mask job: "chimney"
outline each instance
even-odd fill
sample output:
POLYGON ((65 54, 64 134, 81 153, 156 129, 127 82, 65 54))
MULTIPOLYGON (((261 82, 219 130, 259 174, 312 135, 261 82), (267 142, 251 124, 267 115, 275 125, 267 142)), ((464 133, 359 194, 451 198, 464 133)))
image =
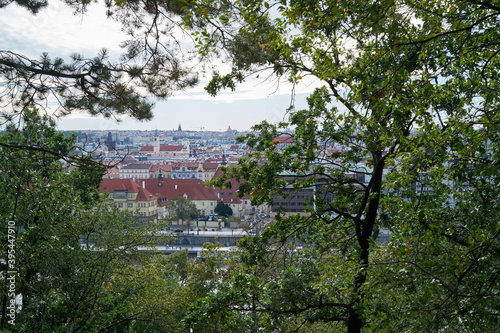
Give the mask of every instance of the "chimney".
POLYGON ((143 179, 142 184, 142 186, 145 190, 145 182, 143 179))

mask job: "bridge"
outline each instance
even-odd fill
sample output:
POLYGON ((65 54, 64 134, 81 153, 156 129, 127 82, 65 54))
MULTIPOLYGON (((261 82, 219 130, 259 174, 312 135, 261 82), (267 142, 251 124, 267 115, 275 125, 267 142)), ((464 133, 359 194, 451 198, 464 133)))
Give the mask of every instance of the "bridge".
POLYGON ((225 246, 235 246, 240 239, 249 234, 248 232, 242 229, 238 229, 222 228, 224 229, 211 231, 212 230, 200 231, 202 230, 176 232, 171 230, 162 232, 161 236, 168 236, 172 238, 172 242, 169 242, 168 246, 180 246, 188 248, 194 246, 201 246, 205 243, 219 243, 225 246))

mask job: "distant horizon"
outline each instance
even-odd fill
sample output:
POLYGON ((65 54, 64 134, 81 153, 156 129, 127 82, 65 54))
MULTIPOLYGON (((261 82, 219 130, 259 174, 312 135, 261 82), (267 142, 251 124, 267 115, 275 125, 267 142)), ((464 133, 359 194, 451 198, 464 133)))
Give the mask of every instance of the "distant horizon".
MULTIPOLYGON (((251 131, 251 127, 260 123, 265 120, 272 124, 284 121, 291 103, 291 93, 275 95, 260 98, 229 101, 222 101, 216 98, 206 99, 199 97, 195 99, 187 98, 188 93, 182 93, 164 101, 157 101, 154 107, 154 118, 148 121, 140 121, 130 117, 122 117, 118 123, 115 119, 106 119, 102 117, 89 115, 83 111, 73 113, 68 116, 56 120, 57 128, 61 130, 80 130, 84 129, 107 130, 113 129, 136 130, 176 130, 179 123, 184 131, 212 131, 217 132, 226 131, 229 125, 232 130, 243 131, 251 131)), ((307 106, 306 100, 310 93, 301 93, 294 96, 295 109, 299 109, 307 106)), ((231 93, 223 93, 226 95, 231 93)))
MULTIPOLYGON (((92 129, 56 129, 57 131, 62 132, 85 132, 89 131, 102 132, 125 132, 129 131, 150 132, 155 132, 156 130, 157 129, 150 130, 152 129, 110 129, 106 130, 92 129)), ((229 130, 221 130, 223 131, 215 130, 186 130, 182 129, 181 131, 177 130, 161 130, 159 129, 156 131, 161 132, 180 132, 178 133, 187 132, 207 132, 224 133, 228 131, 229 130)), ((231 131, 240 132, 255 132, 251 130, 245 130, 243 131, 231 129, 231 131)), ((0 130, 0 131, 4 131, 5 130, 0 130)))

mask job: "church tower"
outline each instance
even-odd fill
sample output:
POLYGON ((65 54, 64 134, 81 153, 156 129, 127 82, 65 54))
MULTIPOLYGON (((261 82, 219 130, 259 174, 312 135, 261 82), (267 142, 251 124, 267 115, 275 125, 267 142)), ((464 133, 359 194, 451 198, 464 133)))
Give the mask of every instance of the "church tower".
POLYGON ((222 160, 221 165, 225 166, 226 164, 227 166, 227 162, 225 152, 223 152, 222 156, 222 160))
POLYGON ((155 135, 153 141, 153 152, 155 153, 159 153, 160 151, 160 143, 157 129, 156 128, 155 135))
POLYGON ((111 151, 116 150, 115 145, 116 147, 116 141, 113 141, 112 137, 112 133, 110 132, 108 132, 108 134, 107 138, 104 143, 109 151, 111 151))

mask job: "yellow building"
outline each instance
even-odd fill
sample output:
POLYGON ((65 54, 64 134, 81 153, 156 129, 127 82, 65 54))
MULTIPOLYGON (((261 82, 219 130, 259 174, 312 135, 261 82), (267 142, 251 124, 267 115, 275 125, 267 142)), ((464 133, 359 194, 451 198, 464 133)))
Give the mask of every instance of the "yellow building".
POLYGON ((130 179, 103 179, 103 180, 99 189, 101 193, 109 193, 111 198, 117 207, 121 210, 135 211, 137 210, 141 216, 148 218, 158 218, 158 203, 157 205, 158 198, 150 192, 144 188, 144 182, 138 183, 130 179))

